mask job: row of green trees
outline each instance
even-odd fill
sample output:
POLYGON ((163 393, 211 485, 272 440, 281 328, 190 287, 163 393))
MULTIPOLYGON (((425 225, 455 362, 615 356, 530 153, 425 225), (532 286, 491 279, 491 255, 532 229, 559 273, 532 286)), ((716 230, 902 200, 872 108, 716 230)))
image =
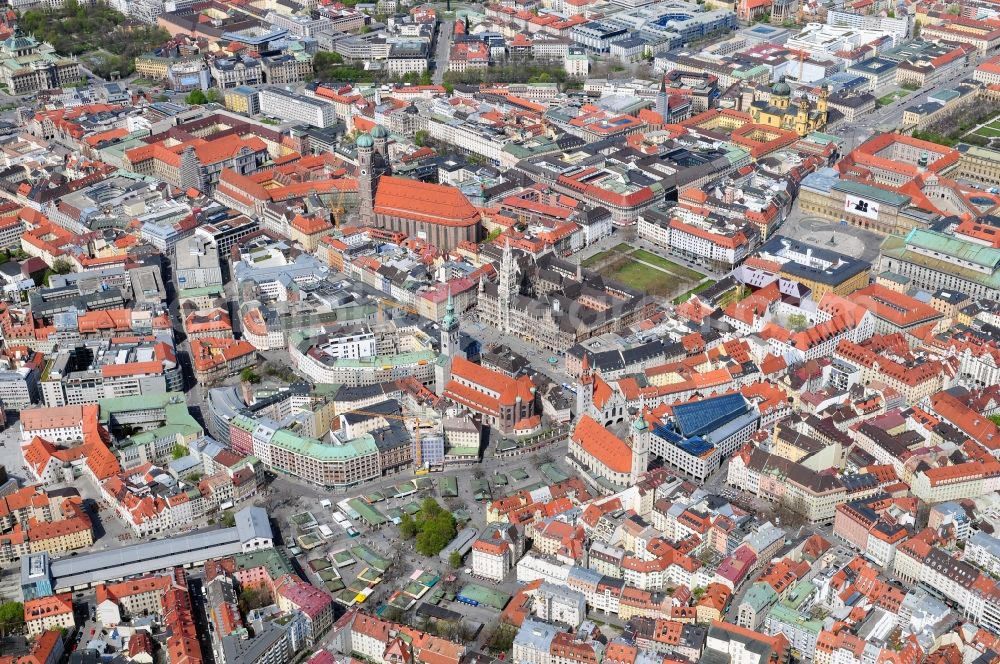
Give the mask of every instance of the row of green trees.
POLYGON ((68 0, 63 7, 49 10, 29 10, 18 19, 21 30, 53 45, 57 52, 63 55, 81 55, 87 53, 95 53, 88 60, 95 74, 105 77, 116 71, 125 76, 133 73, 135 58, 170 39, 169 33, 160 27, 138 24, 105 4, 98 4, 93 7, 80 5, 76 0, 68 0))
POLYGON ((535 60, 511 61, 482 69, 470 69, 463 72, 453 71, 446 72, 443 78, 444 82, 452 85, 461 84, 496 83, 504 82, 511 83, 557 83, 561 86, 572 87, 580 82, 569 75, 561 62, 533 59, 535 60))
POLYGON ((191 105, 197 105, 209 103, 217 103, 221 102, 223 98, 221 92, 215 88, 211 88, 206 91, 196 89, 187 94, 184 100, 191 105))
POLYGON ((346 81, 354 83, 374 83, 378 84, 407 83, 414 85, 432 85, 432 79, 429 71, 408 73, 400 77, 381 70, 368 70, 345 62, 341 55, 335 52, 320 52, 315 55, 313 64, 316 77, 320 80, 327 81, 346 81))

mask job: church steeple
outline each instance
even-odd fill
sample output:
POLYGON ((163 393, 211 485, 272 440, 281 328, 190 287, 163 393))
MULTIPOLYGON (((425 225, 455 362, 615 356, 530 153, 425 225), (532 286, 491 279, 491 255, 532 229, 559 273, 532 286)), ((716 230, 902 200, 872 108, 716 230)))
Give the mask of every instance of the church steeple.
POLYGON ((632 455, 630 475, 634 484, 648 470, 648 464, 650 440, 650 433, 648 425, 645 419, 644 399, 640 404, 638 416, 632 427, 631 439, 632 455))
POLYGON ((590 411, 593 404, 594 384, 594 378, 591 373, 591 369, 588 352, 585 349, 581 365, 581 372, 576 394, 576 417, 578 418, 590 411))
POLYGON ((458 317, 456 316, 451 287, 449 284, 448 289, 448 296, 445 315, 442 319, 440 339, 440 353, 435 373, 436 383, 436 393, 440 396, 443 392, 444 388, 450 379, 451 364, 454 357, 462 355, 460 340, 460 325, 458 317))
POLYGON ((441 354, 450 359, 460 347, 459 333, 459 321, 455 314, 455 310, 451 287, 449 284, 448 289, 448 295, 445 315, 442 320, 441 349, 441 354))
POLYGON ((499 326, 500 330, 505 333, 510 332, 510 313, 514 297, 517 293, 517 280, 519 268, 513 256, 512 248, 509 238, 504 246, 500 269, 498 288, 499 326))
POLYGON ((657 98, 657 105, 656 110, 665 125, 668 121, 667 115, 668 109, 667 96, 665 82, 665 77, 661 76, 660 87, 657 98))
POLYGON ((358 177, 359 211, 361 224, 365 226, 373 226, 375 221, 374 208, 374 200, 378 177, 374 171, 374 141, 369 134, 365 133, 358 136, 356 142, 358 177))

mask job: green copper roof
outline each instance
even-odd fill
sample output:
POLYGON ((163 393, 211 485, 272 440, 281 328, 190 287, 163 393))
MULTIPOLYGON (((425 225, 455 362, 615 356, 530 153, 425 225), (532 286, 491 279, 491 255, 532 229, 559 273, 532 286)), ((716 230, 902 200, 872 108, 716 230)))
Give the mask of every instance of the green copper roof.
POLYGON ((776 603, 778 599, 778 595, 770 584, 763 582, 758 582, 753 584, 743 598, 742 603, 749 604, 757 613, 776 603))
POLYGON ((832 135, 817 131, 809 134, 808 137, 811 141, 821 145, 826 145, 832 143, 837 143, 839 144, 845 142, 842 138, 832 135))
POLYGON ((911 199, 910 197, 854 181, 850 180, 840 180, 833 185, 833 189, 849 193, 899 207, 908 204, 911 199))
POLYGON ((942 254, 992 270, 996 270, 1000 264, 1000 250, 987 246, 967 241, 951 235, 920 229, 913 229, 906 238, 907 245, 921 249, 942 254))
POLYGON ((446 315, 443 317, 442 324, 445 330, 450 330, 457 320, 454 314, 455 309, 451 292, 449 287, 449 291, 446 309, 446 315))
POLYGON ((286 429, 281 429, 276 432, 271 440, 271 445, 285 449, 321 461, 344 461, 368 455, 378 454, 378 449, 373 437, 369 433, 339 445, 328 444, 315 439, 300 436, 286 429))
POLYGON ((749 155, 749 151, 729 143, 724 145, 726 152, 725 156, 731 164, 742 163, 749 155))
POLYGON ((277 549, 268 549, 252 552, 235 554, 234 559, 239 570, 244 570, 265 566, 273 581, 287 574, 295 574, 294 570, 288 559, 277 549))

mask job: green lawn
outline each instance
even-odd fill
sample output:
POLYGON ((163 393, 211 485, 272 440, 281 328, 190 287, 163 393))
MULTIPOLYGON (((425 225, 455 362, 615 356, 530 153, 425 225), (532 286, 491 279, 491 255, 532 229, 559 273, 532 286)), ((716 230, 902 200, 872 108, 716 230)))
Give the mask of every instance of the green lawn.
POLYGON ((633 289, 653 295, 666 296, 676 292, 677 288, 700 281, 704 277, 700 273, 661 257, 648 251, 636 248, 626 243, 622 243, 581 262, 584 267, 592 268, 606 261, 607 265, 600 269, 600 273, 607 278, 617 281, 633 289))
POLYGON ((686 280, 680 277, 668 274, 636 262, 629 262, 617 270, 604 274, 609 278, 619 282, 635 290, 652 295, 667 295, 673 292, 686 280))
POLYGON ((710 279, 688 291, 673 301, 675 305, 681 304, 689 299, 693 296, 715 285, 716 281, 710 279))
POLYGON ((581 264, 584 267, 590 267, 599 263, 609 257, 612 253, 616 253, 614 249, 597 253, 582 261, 581 264))
POLYGON ((993 138, 1000 137, 1000 115, 992 118, 980 128, 974 130, 970 128, 963 136, 977 136, 983 138, 993 138))
POLYGON ((891 104, 899 98, 903 98, 907 96, 908 92, 904 91, 897 91, 877 99, 877 106, 885 106, 891 104))
POLYGON ((581 264, 584 267, 590 267, 599 263, 615 254, 628 254, 634 251, 634 247, 626 243, 620 243, 608 250, 600 252, 582 261, 581 264))
POLYGON ((700 273, 663 258, 646 250, 639 249, 630 254, 632 257, 662 268, 671 272, 674 274, 687 279, 693 279, 697 280, 703 277, 700 273))

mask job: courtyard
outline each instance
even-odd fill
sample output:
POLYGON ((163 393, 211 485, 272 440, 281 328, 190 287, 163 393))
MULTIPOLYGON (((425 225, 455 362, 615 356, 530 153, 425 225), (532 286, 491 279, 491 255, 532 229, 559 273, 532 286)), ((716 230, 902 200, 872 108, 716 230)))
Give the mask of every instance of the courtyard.
POLYGON ((663 297, 676 297, 700 283, 704 277, 698 272, 627 243, 621 243, 613 247, 592 256, 582 262, 583 266, 597 272, 603 276, 643 293, 663 297))
POLYGON ((1000 116, 996 116, 991 121, 979 126, 970 133, 984 138, 990 139, 1000 137, 1000 116))

